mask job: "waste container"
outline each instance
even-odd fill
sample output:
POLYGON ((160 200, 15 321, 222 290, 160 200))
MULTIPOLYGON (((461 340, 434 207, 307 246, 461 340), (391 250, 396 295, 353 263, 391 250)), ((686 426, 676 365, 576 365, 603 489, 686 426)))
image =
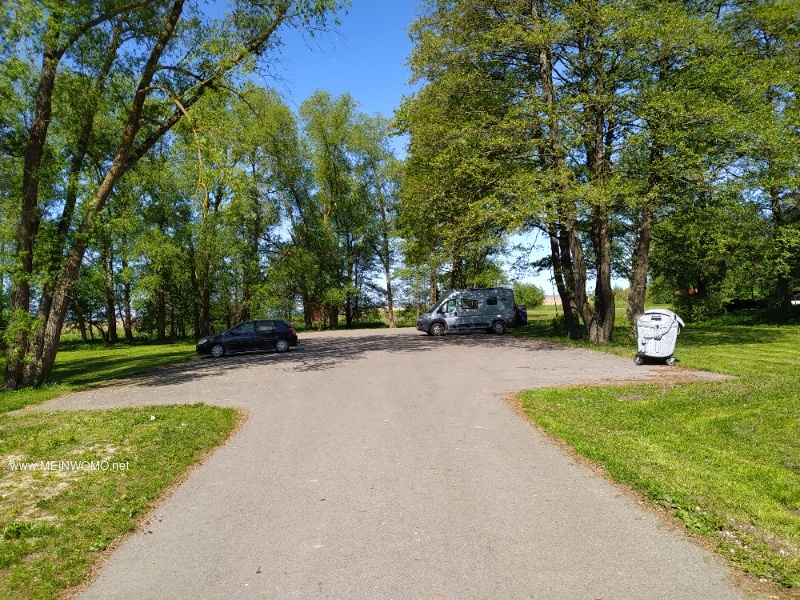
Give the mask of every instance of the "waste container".
POLYGON ((638 350, 633 361, 638 365, 643 364, 645 357, 658 358, 665 358, 668 365, 673 365, 677 362, 674 353, 677 337, 681 329, 685 325, 681 318, 673 312, 665 309, 652 309, 642 314, 637 320, 637 336, 638 350))

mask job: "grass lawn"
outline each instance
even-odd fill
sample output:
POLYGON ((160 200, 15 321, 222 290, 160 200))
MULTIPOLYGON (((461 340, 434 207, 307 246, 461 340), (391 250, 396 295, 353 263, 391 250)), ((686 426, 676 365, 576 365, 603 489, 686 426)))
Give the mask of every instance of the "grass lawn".
POLYGON ((191 358, 195 354, 193 344, 69 345, 58 354, 51 385, 32 390, 0 393, 0 477, 0 599, 51 599, 88 579, 93 565, 114 542, 132 530, 169 486, 176 482, 209 451, 227 439, 243 417, 237 410, 201 405, 94 411, 67 411, 20 414, 7 412, 24 406, 39 403, 69 391, 89 387, 191 358))
POLYGON ((0 391, 0 413, 47 401, 70 391, 101 385, 110 381, 148 371, 159 367, 189 360, 196 356, 194 342, 176 342, 166 344, 144 343, 127 344, 123 342, 110 347, 104 344, 79 344, 71 343, 63 344, 57 355, 50 384, 34 389, 26 389, 15 391, 0 391))
MULTIPOLYGON (((575 450, 600 464, 613 478, 638 490, 653 502, 666 507, 691 530, 709 538, 721 552, 747 572, 778 583, 787 588, 800 589, 800 325, 768 325, 756 314, 743 317, 726 317, 714 322, 688 325, 678 338, 676 353, 681 366, 734 375, 737 379, 711 383, 648 384, 533 390, 520 395, 523 410, 544 430, 567 441, 575 450)), ((632 357, 637 347, 628 327, 620 326, 616 341, 602 350, 632 357)), ((547 318, 533 323, 519 335, 554 339, 554 333, 547 318)))
POLYGON ((87 578, 93 563, 118 537, 132 530, 138 519, 145 515, 157 498, 206 452, 223 442, 239 422, 241 415, 233 409, 196 405, 190 406, 114 410, 38 413, 0 416, 0 598, 28 600, 56 598, 64 590, 79 584, 87 578))

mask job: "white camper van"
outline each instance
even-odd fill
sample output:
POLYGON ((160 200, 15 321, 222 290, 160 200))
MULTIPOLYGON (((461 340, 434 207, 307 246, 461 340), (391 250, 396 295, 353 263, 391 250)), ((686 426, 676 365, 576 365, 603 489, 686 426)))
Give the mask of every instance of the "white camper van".
POLYGON ((432 309, 421 315, 417 323, 417 329, 431 335, 443 335, 446 331, 467 330, 483 330, 490 333, 503 334, 507 328, 525 325, 527 321, 524 308, 515 306, 513 289, 508 288, 457 289, 445 293, 432 309))

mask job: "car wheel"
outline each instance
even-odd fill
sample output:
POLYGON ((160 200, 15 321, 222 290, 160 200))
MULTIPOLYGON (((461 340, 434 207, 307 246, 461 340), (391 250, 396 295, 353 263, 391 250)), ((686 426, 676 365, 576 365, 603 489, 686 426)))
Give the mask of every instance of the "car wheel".
POLYGON ((493 332, 496 334, 500 335, 504 334, 506 330, 506 326, 505 322, 501 321, 498 320, 493 323, 492 328, 493 332))
POLYGON ((666 359, 666 364, 670 366, 674 366, 675 365, 677 361, 675 357, 670 357, 666 359))
POLYGON ((445 330, 445 326, 441 323, 435 323, 431 325, 430 331, 431 335, 438 336, 444 335, 445 330))
POLYGON ((282 339, 278 339, 275 344, 275 350, 280 353, 282 353, 288 351, 289 347, 289 342, 286 340, 282 339))
POLYGON ((210 352, 212 356, 217 358, 222 356, 226 353, 224 346, 221 344, 214 344, 211 348, 210 352))
POLYGON ((644 363, 644 359, 643 358, 640 354, 636 354, 633 358, 635 364, 640 366, 644 363))

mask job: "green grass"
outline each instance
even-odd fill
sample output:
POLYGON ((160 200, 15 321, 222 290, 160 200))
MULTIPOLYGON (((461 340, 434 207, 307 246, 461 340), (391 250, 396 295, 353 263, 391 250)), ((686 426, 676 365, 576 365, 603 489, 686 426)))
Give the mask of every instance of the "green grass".
POLYGON ((145 515, 166 487, 173 483, 206 452, 224 441, 240 420, 240 414, 233 409, 196 405, 190 406, 69 412, 33 413, 22 415, 0 415, 0 590, 1 598, 34 600, 57 598, 61 592, 85 581, 93 564, 110 544, 133 529, 138 519, 145 515), (61 468, 60 461, 91 461, 100 463, 99 470, 61 468), (13 470, 12 465, 41 462, 51 464, 52 470, 13 470), (114 464, 128 467, 123 470, 113 470, 114 464))
POLYGON ((156 368, 190 360, 195 356, 195 347, 193 342, 179 342, 162 344, 152 343, 121 343, 111 346, 100 343, 84 344, 69 342, 63 345, 57 355, 50 383, 39 388, 10 391, 0 391, 0 413, 43 402, 68 392, 101 385, 113 380, 149 371, 156 368))
MULTIPOLYGON (((649 384, 533 390, 520 395, 524 410, 539 426, 569 443, 575 450, 603 466, 612 477, 640 491, 653 502, 668 508, 690 529, 714 541, 719 550, 747 572, 778 582, 787 588, 800 588, 800 326, 767 324, 768 319, 747 315, 687 326, 678 338, 676 354, 682 366, 734 375, 737 379, 711 383, 649 384)), ((622 327, 605 351, 632 357, 637 347, 628 328, 622 327)), ((554 339, 548 322, 533 323, 520 334, 554 339)))

